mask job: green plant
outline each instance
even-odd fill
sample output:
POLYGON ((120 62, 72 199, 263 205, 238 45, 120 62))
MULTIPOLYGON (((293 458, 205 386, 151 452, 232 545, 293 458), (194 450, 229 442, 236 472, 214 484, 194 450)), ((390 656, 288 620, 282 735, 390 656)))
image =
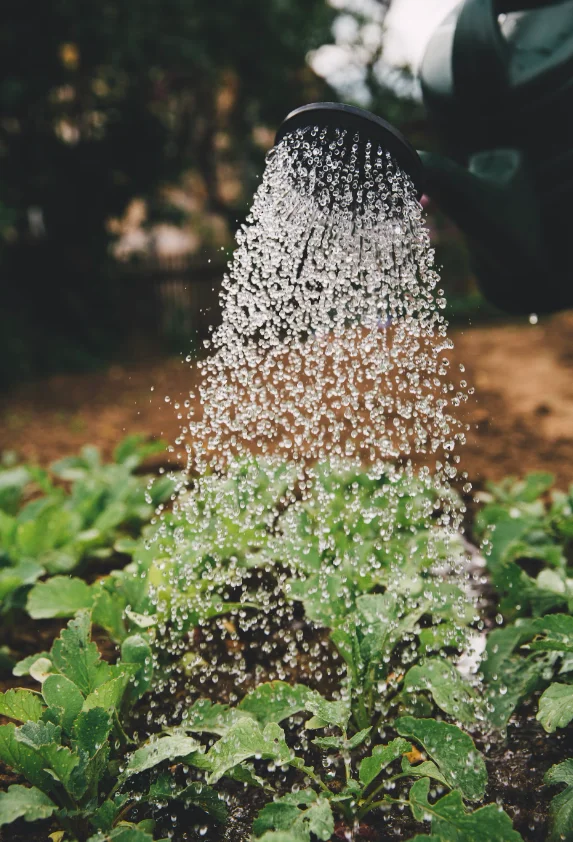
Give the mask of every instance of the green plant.
POLYGON ((224 805, 215 803, 209 808, 206 793, 196 792, 194 788, 172 786, 164 775, 148 783, 144 792, 129 788, 133 778, 171 760, 202 751, 201 745, 191 738, 153 738, 130 754, 125 754, 133 745, 124 728, 130 709, 150 688, 153 672, 151 647, 143 636, 135 635, 124 640, 119 661, 114 666, 102 660, 95 643, 91 641, 91 620, 88 612, 81 612, 56 639, 50 652, 33 656, 20 663, 15 670, 17 676, 28 673, 41 683, 41 692, 24 689, 7 691, 0 696, 0 714, 16 722, 0 726, 0 759, 10 768, 24 777, 31 786, 12 785, 6 793, 0 793, 0 825, 8 824, 19 818, 29 821, 52 816, 71 839, 82 840, 116 839, 122 842, 144 842, 154 822, 128 823, 128 816, 134 805, 151 804, 176 798, 223 817, 224 805))
POLYGON ((480 496, 485 503, 475 518, 474 533, 483 540, 488 568, 493 583, 502 596, 500 608, 507 617, 532 615, 539 616, 556 609, 573 610, 573 578, 569 560, 569 552, 573 535, 573 487, 566 493, 552 489, 555 477, 547 473, 533 473, 521 480, 510 477, 498 484, 487 484, 488 491, 480 496))
POLYGON ((510 819, 494 804, 469 813, 464 802, 475 802, 483 799, 487 778, 484 761, 469 735, 456 726, 442 721, 404 716, 394 722, 395 737, 385 744, 380 743, 377 729, 372 726, 356 731, 351 722, 351 709, 348 700, 329 701, 308 687, 277 682, 259 685, 234 708, 200 699, 185 711, 181 725, 169 733, 211 733, 218 737, 207 753, 190 760, 206 773, 208 785, 216 785, 224 776, 268 789, 272 785, 261 776, 264 765, 255 761, 270 761, 273 768, 295 770, 301 783, 296 790, 277 797, 263 808, 252 827, 256 838, 279 840, 283 837, 294 842, 310 842, 311 835, 329 841, 334 831, 334 816, 338 814, 350 829, 376 809, 408 804, 418 822, 432 817, 432 832, 438 840, 473 839, 479 828, 500 840, 517 840, 521 838, 512 828, 510 819), (311 715, 297 733, 299 750, 292 750, 280 722, 302 713, 311 715), (430 783, 452 791, 433 806, 427 801, 430 783), (396 786, 416 781, 405 798, 395 798, 396 786), (327 732, 322 736, 308 738, 317 731, 327 732))
POLYGON ((333 611, 339 618, 354 609, 357 597, 388 585, 390 580, 396 581, 398 569, 406 577, 419 577, 438 563, 459 553, 462 545, 440 527, 439 504, 451 509, 459 504, 454 494, 444 489, 439 493, 431 484, 412 474, 397 472, 389 463, 384 475, 374 477, 352 464, 324 462, 314 468, 310 496, 292 503, 279 518, 268 549, 274 562, 279 562, 293 573, 287 584, 289 597, 303 601, 307 618, 327 626, 331 622, 333 611), (323 596, 326 592, 330 598, 326 608, 323 596))
POLYGON ((121 533, 138 532, 142 524, 151 519, 157 505, 169 498, 173 491, 174 483, 169 477, 163 477, 151 484, 148 478, 133 474, 148 455, 162 451, 165 446, 160 442, 147 444, 138 436, 130 436, 117 446, 112 463, 102 464, 98 448, 85 447, 80 456, 64 459, 52 465, 50 472, 34 468, 13 468, 0 473, 0 600, 5 610, 22 603, 27 587, 46 575, 66 574, 75 569, 87 558, 106 558, 112 554, 114 541, 121 533), (15 501, 13 490, 20 487, 26 476, 42 494, 19 508, 15 501), (6 493, 2 495, 2 476, 6 493))

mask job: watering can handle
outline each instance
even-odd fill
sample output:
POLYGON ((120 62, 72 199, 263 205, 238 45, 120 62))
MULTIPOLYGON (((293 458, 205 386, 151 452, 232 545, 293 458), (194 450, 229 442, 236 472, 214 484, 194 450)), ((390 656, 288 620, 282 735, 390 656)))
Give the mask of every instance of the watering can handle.
POLYGON ((454 89, 460 99, 471 99, 477 106, 490 104, 501 98, 507 89, 508 77, 509 49, 498 23, 498 15, 504 13, 529 10, 558 4, 564 0, 554 0, 548 4, 547 0, 465 0, 458 16, 453 43, 452 66, 454 89))

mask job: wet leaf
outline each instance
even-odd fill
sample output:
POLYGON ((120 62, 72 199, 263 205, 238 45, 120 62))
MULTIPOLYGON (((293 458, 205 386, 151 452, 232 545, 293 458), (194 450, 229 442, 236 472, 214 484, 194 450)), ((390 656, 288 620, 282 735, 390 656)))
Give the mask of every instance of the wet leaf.
POLYGON ((153 655, 148 641, 141 635, 136 634, 129 637, 124 640, 121 647, 121 665, 135 665, 136 668, 124 694, 124 697, 130 705, 139 700, 150 687, 153 675, 153 655))
POLYGON ((539 700, 539 709, 536 719, 540 721, 544 728, 549 734, 560 728, 566 727, 573 718, 573 685, 557 683, 552 683, 549 687, 541 696, 539 700))
POLYGON ((121 703, 129 677, 129 675, 123 675, 110 680, 96 688, 93 692, 89 694, 83 702, 82 710, 87 711, 93 708, 102 708, 105 710, 117 710, 121 703))
POLYGON ((279 723, 289 717, 307 709, 306 705, 309 700, 318 697, 317 693, 304 685, 299 684, 292 686, 282 681, 276 681, 262 684, 245 696, 238 706, 239 710, 253 715, 263 727, 270 722, 279 723))
MULTIPOLYGON (((332 811, 329 803, 324 797, 318 796, 310 790, 303 790, 296 793, 291 793, 270 803, 262 809, 253 825, 254 836, 266 838, 269 831, 287 832, 291 834, 293 839, 310 842, 312 833, 319 840, 330 840, 334 830, 334 821, 332 811)), ((276 839, 271 834, 268 838, 276 839)))
POLYGON ((532 628, 535 633, 542 636, 535 639, 529 643, 529 648, 533 651, 552 651, 573 652, 573 616, 562 614, 555 614, 546 616, 537 620, 532 623, 532 628))
POLYGON ((411 750, 412 746, 404 739, 397 738, 393 740, 387 745, 374 747, 370 756, 363 759, 360 764, 359 769, 359 778, 363 787, 367 787, 380 773, 385 768, 391 763, 407 752, 411 750))
POLYGON ((333 736, 319 737, 312 740, 312 743, 324 750, 337 750, 343 752, 349 752, 354 750, 364 742, 372 731, 372 727, 368 727, 358 732, 351 738, 346 740, 342 737, 333 736))
POLYGON ((484 759, 475 746, 471 737, 453 725, 431 719, 415 719, 411 717, 402 717, 396 721, 395 726, 399 734, 418 742, 435 762, 451 788, 458 788, 467 800, 477 801, 483 798, 487 781, 487 773, 484 759))
POLYGON ((62 711, 62 717, 60 723, 63 729, 66 733, 70 733, 74 722, 84 703, 84 697, 76 685, 69 679, 62 675, 54 674, 47 677, 42 686, 42 693, 47 704, 54 709, 60 708, 62 711))
POLYGON ((228 811, 225 803, 213 788, 201 782, 194 782, 178 793, 176 797, 186 805, 192 805, 198 807, 222 825, 226 822, 228 815, 228 811))
POLYGON ((546 842, 572 842, 573 838, 573 759, 569 759, 550 768, 546 774, 544 780, 547 785, 554 785, 562 783, 567 785, 563 791, 553 797, 549 807, 550 817, 550 832, 546 842))
POLYGON ((66 628, 61 633, 60 637, 54 641, 51 653, 52 660, 58 670, 76 684, 83 694, 87 695, 112 677, 112 671, 109 665, 101 659, 96 644, 91 641, 91 625, 89 612, 81 612, 76 618, 71 620, 66 628))
POLYGON ((182 730, 198 733, 210 733, 222 735, 226 733, 235 720, 232 715, 228 705, 221 704, 212 702, 208 699, 199 699, 194 702, 192 706, 186 709, 183 715, 181 726, 182 730))
POLYGON ((249 719, 241 719, 229 729, 227 733, 215 743, 208 753, 206 759, 210 762, 211 772, 208 778, 208 783, 216 783, 226 772, 247 759, 252 758, 273 760, 279 764, 286 764, 291 760, 292 754, 286 743, 284 733, 281 727, 274 723, 270 723, 263 729, 256 721, 249 719))
POLYGON ((9 690, 4 693, 0 694, 0 714, 21 723, 29 720, 37 722, 42 714, 44 708, 40 694, 30 690, 22 689, 16 689, 14 690, 9 690))
POLYGON ((17 730, 15 724, 11 723, 0 727, 0 759, 5 765, 24 777, 32 784, 45 791, 50 791, 54 786, 54 782, 49 773, 45 771, 45 764, 42 756, 33 748, 16 739, 17 730))
POLYGON ((73 726, 73 744, 76 749, 92 757, 97 753, 108 738, 112 725, 112 721, 108 712, 101 708, 96 707, 89 710, 80 712, 73 726))
POLYGON ((20 785, 11 785, 6 792, 0 792, 0 826, 8 824, 18 819, 23 819, 28 822, 49 818, 57 810, 57 806, 42 791, 35 787, 28 788, 20 785))
POLYGON ((201 751, 201 745, 192 738, 181 735, 160 737, 153 739, 148 743, 135 751, 130 757, 122 775, 123 780, 154 767, 167 760, 181 759, 197 751, 201 751))
POLYGON ((483 842, 488 839, 497 842, 523 842, 521 835, 513 829, 511 819, 497 804, 490 804, 480 808, 473 812, 467 812, 463 803, 462 794, 458 791, 453 791, 431 805, 428 800, 430 782, 427 777, 416 782, 410 790, 409 799, 413 817, 418 821, 432 821, 432 835, 442 842, 483 842))
POLYGON ((428 777, 438 781, 448 787, 448 782, 433 761, 424 761, 415 765, 411 764, 407 757, 404 757, 402 761, 402 772, 406 775, 414 777, 428 777))
POLYGON ((326 727, 327 725, 339 727, 343 732, 347 728, 350 716, 350 704, 346 701, 329 701, 324 699, 317 694, 312 695, 314 696, 308 698, 305 704, 305 709, 314 715, 312 720, 308 720, 305 727, 308 729, 326 727))
MULTIPOLYGON (((61 745, 61 728, 50 722, 46 723, 40 722, 36 723, 26 722, 16 731, 14 736, 16 741, 33 750, 42 760, 46 768, 50 769, 57 779, 67 788, 69 787, 70 777, 79 762, 79 757, 65 746, 61 745)), ((26 776, 31 780, 27 772, 26 776)))
POLYGON ((429 658, 422 664, 410 668, 404 677, 403 694, 412 694, 427 691, 433 698, 437 706, 457 720, 466 724, 475 722, 476 716, 477 699, 471 687, 466 683, 453 665, 447 660, 435 658, 429 658))

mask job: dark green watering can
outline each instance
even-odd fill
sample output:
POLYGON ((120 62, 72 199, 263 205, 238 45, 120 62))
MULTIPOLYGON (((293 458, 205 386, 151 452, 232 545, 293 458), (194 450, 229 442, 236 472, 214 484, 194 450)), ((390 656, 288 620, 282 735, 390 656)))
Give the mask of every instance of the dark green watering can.
POLYGON ((524 0, 465 0, 447 17, 431 38, 420 71, 425 104, 440 134, 449 157, 420 152, 426 171, 425 191, 457 223, 469 239, 475 271, 486 298, 511 313, 548 312, 573 306, 573 3, 524 0))

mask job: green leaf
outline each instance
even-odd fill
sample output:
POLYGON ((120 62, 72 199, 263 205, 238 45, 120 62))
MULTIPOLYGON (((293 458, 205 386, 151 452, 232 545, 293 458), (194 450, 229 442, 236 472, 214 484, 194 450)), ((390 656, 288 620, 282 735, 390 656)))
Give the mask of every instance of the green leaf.
POLYGON ((141 698, 151 685, 153 673, 153 657, 150 645, 142 635, 132 635, 124 640, 121 647, 121 664, 134 664, 137 668, 126 691, 124 697, 128 703, 132 704, 141 698))
POLYGON ((497 804, 489 804, 471 813, 466 812, 462 799, 462 794, 457 790, 450 793, 431 805, 428 800, 430 782, 428 778, 423 778, 412 786, 409 797, 411 810, 415 819, 421 822, 430 819, 432 823, 432 834, 438 837, 441 842, 483 842, 488 839, 497 842, 523 842, 521 835, 513 829, 511 819, 497 804))
POLYGON ((415 719, 411 717, 402 717, 395 722, 396 729, 401 736, 410 738, 421 744, 426 752, 436 763, 451 789, 458 788, 467 800, 478 801, 483 798, 487 781, 487 773, 484 759, 475 746, 471 737, 453 725, 431 719, 415 719))
POLYGON ((229 710, 228 705, 213 703, 208 699, 197 699, 192 706, 186 709, 183 715, 181 727, 186 731, 198 733, 209 733, 216 734, 221 736, 227 732, 231 726, 236 720, 236 716, 231 715, 233 712, 229 710))
POLYGON ((51 769, 56 778, 67 788, 69 788, 71 774, 79 763, 79 757, 64 746, 60 745, 61 735, 61 728, 50 722, 46 723, 40 722, 36 723, 26 722, 15 733, 15 740, 32 749, 42 758, 47 768, 51 769))
POLYGON ((13 723, 0 726, 0 760, 9 768, 22 775, 33 785, 44 791, 49 791, 54 787, 54 782, 49 773, 45 771, 45 764, 43 759, 37 751, 16 739, 17 729, 13 723))
POLYGON ((252 715, 263 727, 270 722, 279 723, 291 716, 305 710, 308 700, 318 695, 305 685, 299 684, 292 686, 282 681, 277 681, 261 684, 241 700, 238 709, 252 715))
POLYGON ((68 735, 71 731, 74 721, 81 710, 84 703, 84 697, 76 685, 63 675, 54 674, 47 677, 42 686, 42 693, 47 704, 53 708, 61 708, 63 712, 61 723, 63 729, 68 735))
POLYGON ((546 774, 544 780, 547 785, 554 785, 560 783, 564 783, 570 786, 573 786, 573 758, 564 761, 551 767, 546 774))
POLYGON ((70 621, 66 629, 62 631, 60 637, 55 640, 51 652, 51 656, 54 664, 58 670, 76 684, 83 694, 87 695, 112 677, 112 672, 110 666, 100 659, 100 654, 95 643, 91 641, 90 613, 82 611, 78 616, 70 621))
POLYGON ((534 632, 538 635, 543 635, 543 637, 535 639, 529 643, 529 648, 534 651, 552 651, 573 652, 573 616, 562 614, 555 614, 540 618, 531 624, 534 632))
POLYGON ((573 718, 573 685, 569 685, 558 683, 552 683, 540 698, 537 719, 548 733, 552 733, 559 728, 565 727, 573 718))
POLYGON ((201 782, 194 782, 181 791, 177 795, 177 800, 182 801, 186 806, 191 805, 198 807, 221 824, 225 824, 228 817, 228 811, 225 803, 220 797, 216 790, 201 782))
POLYGON ((93 596, 92 619, 93 624, 99 626, 105 630, 114 641, 120 642, 126 638, 126 630, 124 620, 124 615, 126 607, 126 600, 124 594, 117 591, 108 592, 101 581, 92 586, 93 596))
POLYGON ((37 722, 26 722, 20 728, 16 730, 15 735, 16 740, 35 749, 40 749, 47 746, 55 745, 59 745, 61 740, 61 727, 57 724, 39 721, 37 722))
POLYGON ((433 834, 418 834, 414 837, 410 837, 412 838, 407 841, 409 842, 443 842, 443 838, 433 834))
POLYGON ((569 759, 550 768, 544 779, 546 784, 551 785, 563 783, 567 784, 564 790, 555 796, 550 803, 549 809, 550 817, 550 832, 546 842, 573 842, 573 759, 569 759))
POLYGON ((403 757, 402 762, 402 772, 406 775, 414 777, 425 777, 432 778, 448 787, 448 783, 447 781, 433 761, 424 761, 415 765, 411 765, 407 757, 403 757))
POLYGON ((91 608, 93 601, 93 595, 91 589, 82 579, 65 576, 54 576, 46 581, 36 584, 29 593, 27 603, 27 610, 32 619, 62 618, 74 616, 77 611, 91 608))
MULTIPOLYGON (((295 793, 291 793, 268 804, 262 809, 253 825, 254 836, 267 838, 268 831, 285 832, 292 834, 292 839, 310 841, 312 833, 318 840, 330 840, 334 831, 334 821, 331 807, 325 797, 319 797, 310 790, 303 790, 295 793)), ((268 838, 276 839, 271 834, 268 838)))
POLYGON ((28 788, 20 785, 11 785, 6 792, 0 792, 0 826, 8 824, 18 819, 23 819, 28 822, 49 818, 58 807, 42 791, 35 787, 28 788))
MULTIPOLYGON (((269 791, 273 791, 273 787, 260 776, 256 774, 253 765, 246 762, 234 767, 225 773, 226 777, 248 786, 269 791)), ((194 765, 197 765, 197 755, 194 761, 194 765)), ((205 768, 210 768, 206 763, 205 768)))
POLYGON ((73 727, 73 746, 81 752, 85 752, 89 757, 93 757, 106 741, 112 728, 112 719, 108 712, 99 707, 95 707, 86 711, 81 711, 77 717, 73 727))
POLYGON ((393 740, 387 746, 375 746, 370 756, 363 759, 360 764, 359 769, 359 779, 363 787, 367 787, 380 773, 386 767, 395 760, 407 752, 412 750, 412 746, 406 740, 398 738, 393 740))
POLYGON ((23 689, 13 689, 5 692, 0 695, 0 714, 16 721, 23 722, 30 720, 36 722, 40 719, 44 709, 40 695, 34 691, 23 689))
POLYGON ((29 674, 30 668, 40 659, 49 659, 51 653, 45 652, 31 655, 17 662, 12 672, 14 676, 21 677, 29 674))
POLYGON ((423 664, 411 667, 404 678, 403 689, 403 694, 413 694, 426 691, 430 693, 439 708, 460 722, 467 724, 475 722, 476 716, 477 699, 471 687, 466 684, 457 670, 449 661, 436 658, 429 658, 423 664))
POLYGON ((361 745, 368 737, 372 730, 372 726, 370 726, 361 730, 357 732, 349 739, 343 744, 343 749, 348 751, 352 751, 361 745))
POLYGON ((14 566, 0 570, 0 601, 5 600, 8 596, 21 587, 34 584, 40 576, 44 575, 46 569, 35 562, 29 561, 23 561, 14 566))
POLYGON ((110 680, 96 688, 93 692, 89 694, 83 702, 82 709, 87 711, 93 708, 102 708, 107 711, 112 710, 117 710, 120 706, 125 690, 129 676, 125 675, 121 675, 116 678, 110 680))
POLYGON ((328 725, 338 727, 345 732, 350 716, 350 703, 347 701, 327 701, 317 694, 315 694, 306 700, 305 709, 315 715, 313 719, 320 720, 320 723, 309 720, 306 724, 305 728, 322 728, 328 725))
POLYGON ((202 749, 201 745, 194 739, 183 735, 157 737, 134 752, 130 757, 122 776, 123 780, 154 767, 166 760, 173 760, 183 758, 202 749))
POLYGON ((209 783, 216 783, 229 770, 251 757, 273 760, 280 765, 288 764, 292 757, 292 753, 286 744, 284 732, 277 723, 270 723, 263 728, 254 720, 245 718, 236 722, 222 738, 217 741, 207 754, 206 759, 210 764, 211 772, 208 778, 209 783))
POLYGON ((312 740, 312 743, 325 750, 336 750, 344 752, 348 752, 353 750, 362 744, 366 739, 372 730, 372 725, 354 734, 353 737, 347 740, 340 736, 319 737, 312 740))

